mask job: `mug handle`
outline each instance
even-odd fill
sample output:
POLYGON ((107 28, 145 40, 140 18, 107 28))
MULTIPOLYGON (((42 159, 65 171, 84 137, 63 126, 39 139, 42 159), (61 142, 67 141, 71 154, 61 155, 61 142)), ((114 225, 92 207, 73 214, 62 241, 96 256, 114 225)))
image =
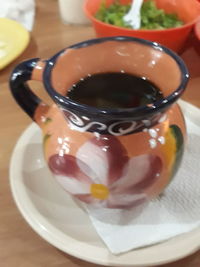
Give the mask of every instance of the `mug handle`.
POLYGON ((42 104, 43 105, 47 107, 49 106, 43 102, 39 97, 35 95, 27 84, 26 82, 30 80, 33 80, 42 81, 42 76, 45 65, 45 61, 43 61, 38 58, 34 58, 23 62, 16 66, 12 73, 11 72, 10 80, 9 85, 10 83, 10 89, 12 93, 13 96, 19 105, 29 116, 32 120, 35 120, 34 117, 35 112, 38 106, 42 104))

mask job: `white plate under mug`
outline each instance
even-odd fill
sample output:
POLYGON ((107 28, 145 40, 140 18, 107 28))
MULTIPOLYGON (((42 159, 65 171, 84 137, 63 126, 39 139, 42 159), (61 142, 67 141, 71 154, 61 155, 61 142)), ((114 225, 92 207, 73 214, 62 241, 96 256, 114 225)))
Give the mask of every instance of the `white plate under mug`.
MULTIPOLYGON (((88 216, 56 182, 49 171, 43 157, 41 141, 41 132, 37 125, 32 123, 24 132, 19 139, 13 152, 10 167, 10 182, 13 195, 16 203, 21 213, 32 228, 42 237, 48 242, 59 249, 73 256, 89 262, 109 266, 129 266, 133 267, 146 266, 154 266, 175 261, 193 253, 200 248, 200 228, 185 234, 183 234, 161 243, 131 251, 117 256, 111 254, 97 234, 90 221, 88 216)), ((196 124, 200 125, 200 119, 196 108, 188 103, 181 101, 180 104, 187 117, 196 124)))

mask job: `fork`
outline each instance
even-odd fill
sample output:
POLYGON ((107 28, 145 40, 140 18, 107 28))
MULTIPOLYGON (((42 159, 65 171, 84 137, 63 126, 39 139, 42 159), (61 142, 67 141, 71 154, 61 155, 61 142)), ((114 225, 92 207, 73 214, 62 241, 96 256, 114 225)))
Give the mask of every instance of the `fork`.
POLYGON ((129 11, 123 18, 124 22, 131 25, 133 29, 139 29, 141 25, 141 17, 140 12, 143 1, 144 0, 132 0, 132 2, 131 7, 129 11))

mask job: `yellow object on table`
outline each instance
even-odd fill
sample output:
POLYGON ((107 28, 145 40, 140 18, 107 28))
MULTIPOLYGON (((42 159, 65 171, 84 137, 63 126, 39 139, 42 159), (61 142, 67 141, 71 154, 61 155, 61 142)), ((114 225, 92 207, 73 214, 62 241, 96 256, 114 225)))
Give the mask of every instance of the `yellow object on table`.
POLYGON ((7 66, 10 63, 20 55, 26 48, 30 40, 30 35, 28 31, 20 24, 16 21, 5 18, 0 18, 0 70, 7 66))

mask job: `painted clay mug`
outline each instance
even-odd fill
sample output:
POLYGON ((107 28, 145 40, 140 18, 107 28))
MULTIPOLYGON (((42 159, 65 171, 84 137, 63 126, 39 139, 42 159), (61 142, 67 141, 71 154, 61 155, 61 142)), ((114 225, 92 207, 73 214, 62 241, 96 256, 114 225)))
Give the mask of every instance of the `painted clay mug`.
POLYGON ((170 50, 155 43, 140 39, 129 37, 108 37, 110 38, 94 39, 73 45, 63 50, 47 60, 33 59, 23 62, 14 69, 10 79, 10 86, 13 96, 21 107, 40 127, 43 133, 43 140, 44 156, 51 171, 58 183, 69 193, 81 201, 100 207, 115 208, 130 208, 142 204, 159 195, 170 182, 180 164, 184 148, 184 142, 186 134, 184 119, 180 109, 176 102, 184 91, 189 77, 186 67, 181 58, 170 50), (67 96, 68 90, 82 78, 94 73, 124 72, 148 79, 156 85, 163 93, 162 99, 151 104, 132 108, 98 108, 74 101, 67 96), (43 82, 46 91, 55 103, 50 106, 46 104, 32 92, 26 83, 29 80, 38 80, 43 82))

